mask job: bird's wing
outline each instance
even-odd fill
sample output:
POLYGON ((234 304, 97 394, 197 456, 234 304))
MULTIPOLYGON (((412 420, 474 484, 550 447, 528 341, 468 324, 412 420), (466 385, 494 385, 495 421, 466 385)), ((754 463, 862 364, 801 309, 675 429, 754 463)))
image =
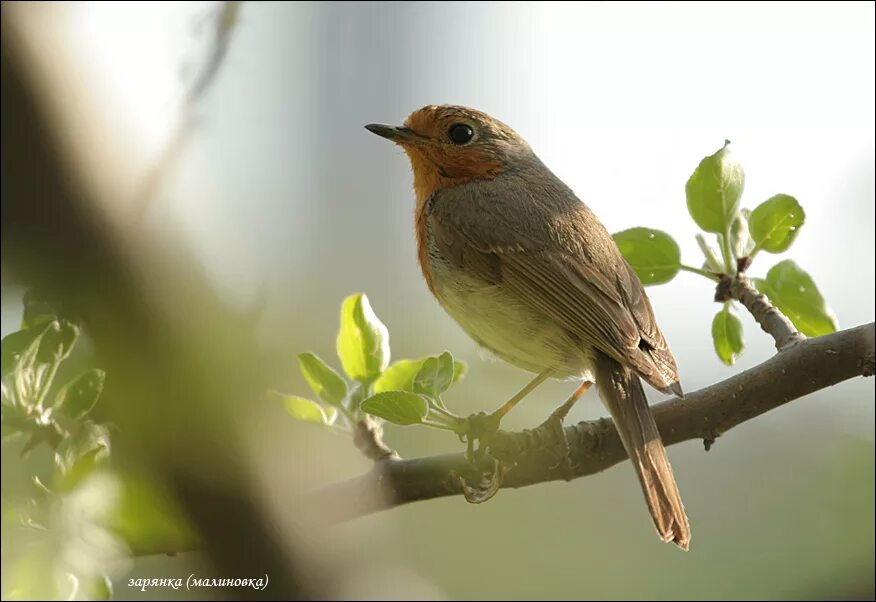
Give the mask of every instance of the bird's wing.
MULTIPOLYGON (((542 233, 533 233, 533 223, 514 232, 514 240, 502 239, 507 229, 489 221, 463 220, 442 210, 439 201, 427 219, 439 251, 456 265, 492 284, 500 284, 518 295, 522 301, 555 320, 584 345, 594 348, 630 367, 657 389, 669 393, 681 394, 675 361, 657 324, 649 301, 640 281, 620 253, 610 236, 587 208, 579 200, 572 212, 579 215, 564 215, 559 227, 549 227, 542 233)), ((536 221, 540 216, 529 216, 536 221)))

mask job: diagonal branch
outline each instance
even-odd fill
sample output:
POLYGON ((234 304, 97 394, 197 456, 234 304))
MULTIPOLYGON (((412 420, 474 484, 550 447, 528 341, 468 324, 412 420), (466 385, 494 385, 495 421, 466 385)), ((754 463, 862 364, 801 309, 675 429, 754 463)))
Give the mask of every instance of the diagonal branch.
MULTIPOLYGON (((858 376, 872 376, 874 372, 874 324, 870 323, 822 337, 803 340, 759 365, 718 383, 689 394, 683 399, 673 399, 653 406, 653 412, 665 444, 670 445, 693 439, 703 439, 708 444, 733 427, 808 394, 858 376)), ((377 463, 368 473, 311 494, 302 502, 323 521, 336 522, 415 501, 462 494, 459 475, 469 482, 476 482, 483 476, 459 454, 377 463)), ((520 487, 548 481, 581 477, 600 472, 626 459, 626 454, 612 422, 607 418, 565 427, 573 466, 570 471, 557 465, 555 445, 532 445, 532 432, 500 433, 492 447, 513 454, 522 450, 528 451, 517 458, 517 463, 504 477, 502 487, 520 487)))
POLYGON ((232 36, 238 21, 242 2, 238 1, 224 1, 209 15, 212 37, 208 57, 185 91, 179 118, 169 141, 162 151, 157 161, 147 174, 134 202, 136 216, 142 217, 156 193, 182 154, 189 140, 194 122, 194 112, 196 105, 213 83, 229 49, 232 36))
POLYGON ((738 300, 751 314, 765 332, 774 338, 777 350, 781 351, 789 346, 807 339, 804 335, 798 332, 790 320, 780 311, 770 303, 766 296, 758 292, 747 277, 740 273, 731 280, 725 276, 718 286, 716 294, 716 300, 727 300, 718 298, 724 293, 728 297, 738 300))
POLYGON ((376 462, 391 460, 397 460, 400 458, 397 452, 388 446, 383 440, 383 432, 382 425, 369 415, 365 415, 362 419, 352 425, 354 444, 362 453, 366 457, 376 462))

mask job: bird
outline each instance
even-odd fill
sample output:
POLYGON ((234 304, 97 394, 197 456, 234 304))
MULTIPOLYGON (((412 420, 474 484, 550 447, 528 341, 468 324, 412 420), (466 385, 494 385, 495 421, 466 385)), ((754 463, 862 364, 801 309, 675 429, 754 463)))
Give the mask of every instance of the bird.
POLYGON ((537 376, 497 411, 500 416, 547 378, 578 381, 582 383, 561 409, 562 417, 594 381, 636 471, 659 539, 687 550, 691 539, 689 521, 658 429, 648 404, 642 381, 663 393, 683 397, 676 361, 659 326, 644 287, 611 236, 590 208, 540 160, 526 141, 509 126, 479 110, 457 105, 429 105, 411 113, 402 126, 370 124, 364 128, 399 145, 410 159, 416 203, 414 212, 417 258, 427 286, 442 307, 476 343, 511 364, 537 376))

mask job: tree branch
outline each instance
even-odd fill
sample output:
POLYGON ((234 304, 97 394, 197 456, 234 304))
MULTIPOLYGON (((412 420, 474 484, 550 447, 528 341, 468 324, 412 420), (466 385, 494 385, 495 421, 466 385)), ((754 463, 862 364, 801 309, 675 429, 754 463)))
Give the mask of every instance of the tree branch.
MULTIPOLYGON (((729 282, 729 296, 739 301, 752 315, 764 331, 774 338, 777 350, 782 350, 791 345, 807 339, 804 335, 798 332, 789 319, 781 312, 771 304, 765 295, 758 293, 747 277, 740 273, 729 282)), ((716 297, 721 294, 722 284, 727 284, 720 283, 716 297)))
POLYGON ((207 59, 197 72, 185 91, 179 116, 169 141, 162 151, 157 161, 147 174, 134 202, 137 217, 142 218, 159 188, 171 170, 178 161, 189 140, 194 122, 194 111, 198 102, 202 98, 213 83, 229 49, 233 33, 238 21, 242 2, 238 1, 225 1, 213 10, 209 18, 212 37, 207 59))
POLYGON ((383 440, 383 432, 382 425, 370 416, 365 415, 363 419, 353 424, 353 438, 355 446, 359 449, 364 456, 376 462, 388 460, 397 460, 400 458, 396 451, 390 448, 383 440))
MULTIPOLYGON (((718 383, 689 394, 683 399, 674 399, 655 405, 652 409, 665 444, 670 445, 693 439, 703 439, 708 445, 731 428, 803 396, 857 376, 872 376, 874 371, 874 324, 870 323, 822 337, 803 340, 759 365, 718 383)), ((303 503, 325 522, 336 522, 415 501, 462 494, 464 489, 459 477, 470 483, 478 483, 491 468, 471 466, 460 453, 415 459, 378 462, 369 473, 310 494, 303 503)), ((520 487, 548 481, 577 478, 600 472, 625 460, 627 456, 611 420, 604 419, 583 422, 564 428, 573 468, 567 470, 557 463, 557 441, 547 440, 539 430, 516 433, 500 432, 491 444, 493 455, 516 458, 516 465, 504 476, 502 487, 520 487)))

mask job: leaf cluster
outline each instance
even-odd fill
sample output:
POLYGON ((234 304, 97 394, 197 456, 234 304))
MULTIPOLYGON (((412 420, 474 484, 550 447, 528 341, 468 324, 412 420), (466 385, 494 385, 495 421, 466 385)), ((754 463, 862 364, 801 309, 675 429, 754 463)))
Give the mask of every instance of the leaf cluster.
MULTIPOLYGON (((760 253, 781 254, 790 248, 805 222, 806 212, 795 198, 786 194, 776 194, 750 210, 741 207, 745 176, 742 166, 731 156, 728 140, 718 151, 702 159, 688 180, 685 189, 688 212, 702 232, 695 237, 703 256, 701 267, 682 263, 679 246, 669 234, 659 230, 637 227, 614 234, 615 243, 645 286, 669 283, 681 270, 697 274, 717 282, 725 277, 730 278, 747 270, 760 253)), ((810 275, 792 260, 786 259, 772 266, 763 278, 751 279, 757 290, 789 318, 799 331, 808 336, 818 336, 837 331, 837 321, 810 275)), ((734 313, 734 301, 721 301, 723 306, 714 317, 711 330, 715 352, 723 363, 732 365, 744 349, 742 323, 734 313)))
POLYGON ((281 402, 289 415, 296 419, 329 427, 340 432, 351 432, 366 414, 398 425, 422 424, 463 434, 465 421, 448 410, 441 397, 464 376, 466 366, 448 352, 416 359, 400 359, 390 364, 389 334, 386 327, 375 314, 366 295, 360 293, 349 296, 342 303, 336 349, 343 376, 315 353, 303 353, 298 356, 298 366, 316 399, 272 391, 271 395, 281 402))

